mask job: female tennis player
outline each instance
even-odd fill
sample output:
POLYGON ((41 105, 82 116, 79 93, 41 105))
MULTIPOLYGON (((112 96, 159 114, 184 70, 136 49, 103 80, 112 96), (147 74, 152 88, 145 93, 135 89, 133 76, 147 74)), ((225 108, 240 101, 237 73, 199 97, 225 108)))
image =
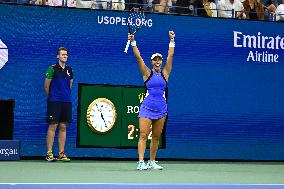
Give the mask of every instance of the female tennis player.
POLYGON ((170 40, 167 59, 164 67, 162 70, 162 65, 163 59, 161 53, 154 53, 151 58, 152 69, 148 68, 145 63, 141 56, 135 40, 134 35, 128 34, 128 41, 130 39, 133 50, 135 56, 147 90, 145 98, 142 103, 140 107, 139 116, 138 114, 139 119, 140 137, 139 135, 138 150, 139 160, 137 170, 143 170, 150 169, 161 170, 164 168, 157 164, 156 158, 156 154, 158 149, 159 139, 163 130, 163 129, 167 114, 167 105, 165 95, 167 89, 167 85, 170 73, 172 69, 172 64, 175 44, 174 40, 175 34, 173 31, 169 31, 169 36, 170 40), (146 147, 146 142, 151 129, 152 124, 152 137, 150 147, 150 159, 146 164, 144 161, 144 155, 146 147))

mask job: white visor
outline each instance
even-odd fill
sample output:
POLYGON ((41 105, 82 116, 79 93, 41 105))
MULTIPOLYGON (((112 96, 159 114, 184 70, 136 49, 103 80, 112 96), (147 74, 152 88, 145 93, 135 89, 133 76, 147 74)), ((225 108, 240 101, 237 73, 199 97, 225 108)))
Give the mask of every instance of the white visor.
POLYGON ((152 60, 156 57, 161 57, 159 58, 163 59, 161 54, 159 53, 155 53, 151 56, 151 60, 152 60))

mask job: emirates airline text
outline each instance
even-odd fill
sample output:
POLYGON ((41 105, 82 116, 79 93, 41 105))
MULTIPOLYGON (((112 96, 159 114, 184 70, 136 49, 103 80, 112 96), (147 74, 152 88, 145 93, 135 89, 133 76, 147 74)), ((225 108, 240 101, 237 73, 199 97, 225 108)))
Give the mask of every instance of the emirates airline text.
POLYGON ((279 62, 279 56, 277 53, 273 53, 273 51, 278 50, 284 50, 284 37, 278 36, 280 35, 274 36, 265 36, 258 32, 257 35, 246 35, 241 32, 237 31, 234 31, 234 47, 237 48, 247 48, 251 49, 248 54, 246 61, 249 62, 258 62, 271 63, 275 63, 279 62))

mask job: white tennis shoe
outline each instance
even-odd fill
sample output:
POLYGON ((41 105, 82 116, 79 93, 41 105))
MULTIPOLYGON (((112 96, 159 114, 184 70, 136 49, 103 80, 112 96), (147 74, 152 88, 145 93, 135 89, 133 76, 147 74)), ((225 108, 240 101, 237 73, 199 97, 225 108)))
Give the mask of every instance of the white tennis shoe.
POLYGON ((157 170, 161 170, 164 168, 156 163, 159 162, 154 160, 149 160, 147 164, 147 168, 150 169, 157 170))
POLYGON ((142 171, 143 170, 147 170, 147 167, 144 161, 145 160, 139 160, 141 161, 137 162, 138 166, 137 164, 137 170, 142 171))

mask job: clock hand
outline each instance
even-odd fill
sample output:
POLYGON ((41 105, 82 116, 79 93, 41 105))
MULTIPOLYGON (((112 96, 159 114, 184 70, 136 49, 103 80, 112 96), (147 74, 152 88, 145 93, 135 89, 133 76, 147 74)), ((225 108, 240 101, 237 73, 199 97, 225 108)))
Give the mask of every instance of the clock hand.
POLYGON ((105 124, 106 129, 107 127, 107 125, 104 118, 102 113, 101 112, 101 117, 103 120, 105 124))
POLYGON ((99 112, 101 112, 101 111, 96 103, 96 106, 99 112))

